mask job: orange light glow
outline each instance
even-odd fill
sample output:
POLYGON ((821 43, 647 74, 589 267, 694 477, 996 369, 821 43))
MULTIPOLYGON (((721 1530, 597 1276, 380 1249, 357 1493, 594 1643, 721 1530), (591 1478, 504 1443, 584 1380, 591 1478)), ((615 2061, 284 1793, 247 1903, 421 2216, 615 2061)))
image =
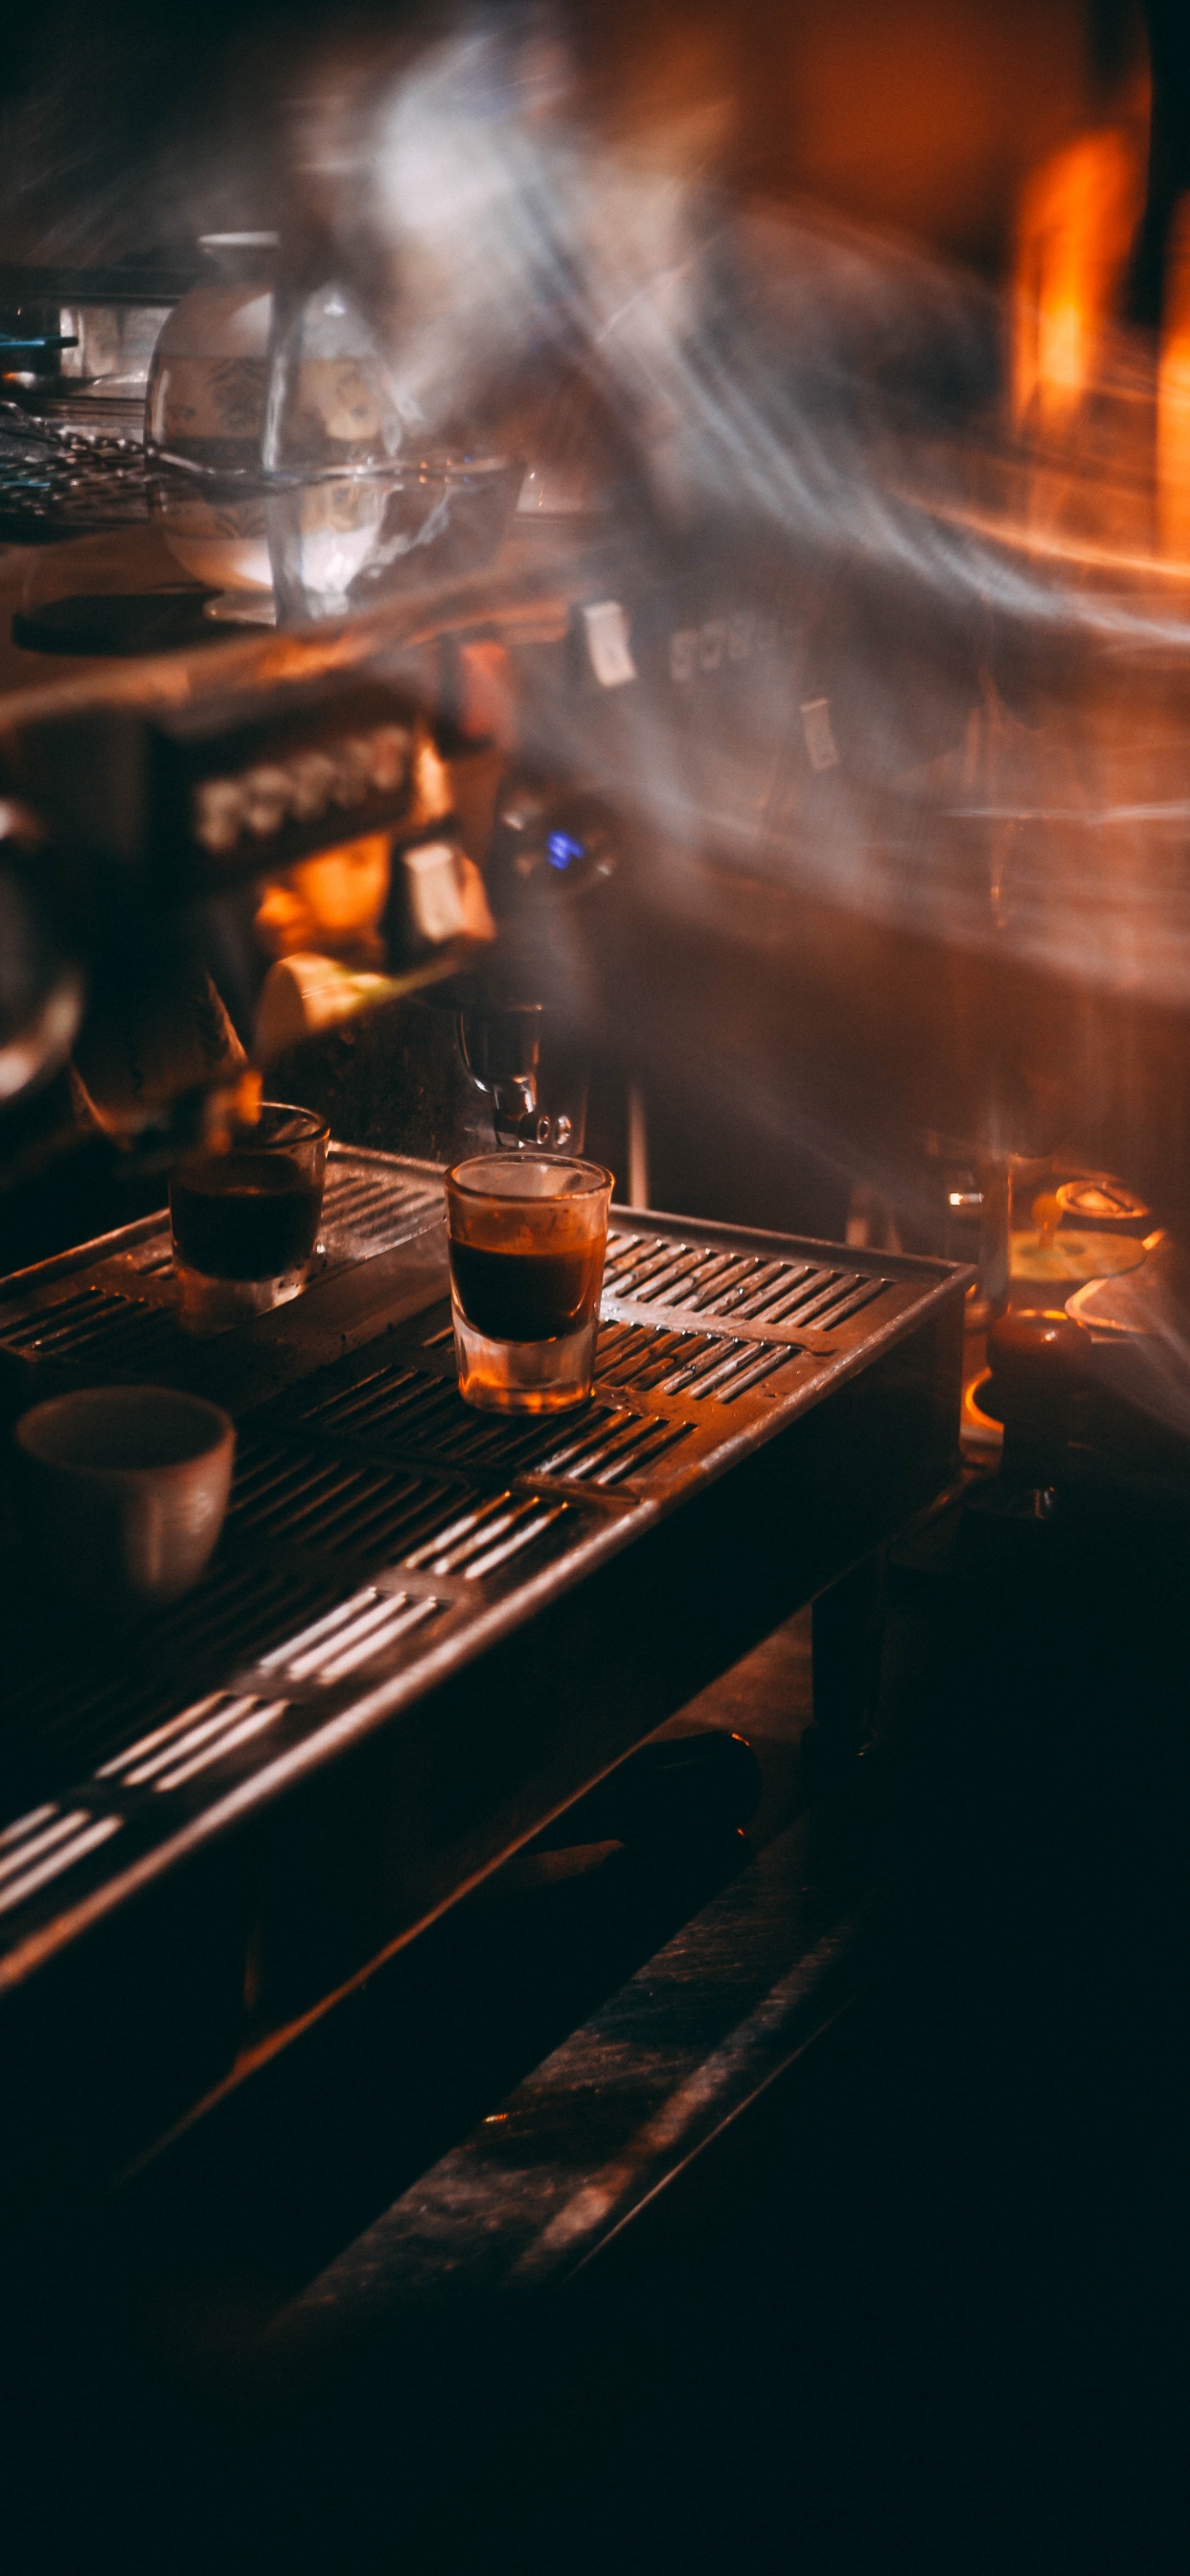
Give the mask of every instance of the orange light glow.
POLYGON ((330 955, 381 952, 379 925, 388 895, 390 879, 390 834, 379 832, 300 862, 265 885, 254 921, 259 945, 276 958, 307 950, 330 955))
POLYGON ((1013 410, 1016 421, 1054 431, 1071 423, 1097 378, 1105 336, 1118 308, 1124 274, 1144 202, 1144 155, 1138 128, 1110 127, 1085 134, 1040 165, 1026 182, 1020 209, 1014 291, 1013 350, 1013 410))
POLYGON ((1183 198, 1176 212, 1168 247, 1162 337, 1158 380, 1157 441, 1158 525, 1164 553, 1183 559, 1190 557, 1190 198, 1183 198))

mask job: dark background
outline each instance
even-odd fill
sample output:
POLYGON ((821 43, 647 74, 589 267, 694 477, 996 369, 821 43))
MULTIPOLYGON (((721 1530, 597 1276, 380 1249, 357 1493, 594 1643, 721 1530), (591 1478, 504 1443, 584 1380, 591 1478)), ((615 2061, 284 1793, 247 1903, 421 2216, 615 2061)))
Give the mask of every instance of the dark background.
MULTIPOLYGON (((14 2356, 32 2422, 6 2405, 31 2502, 16 2569, 127 2563, 233 2565, 246 2538, 256 2566, 430 2568, 462 2565, 885 2569, 1118 2576, 1184 2565, 1184 2225, 1177 2063, 1184 2045, 1184 1644, 1176 1560, 1142 1606, 1127 1584, 1014 1607, 993 1596, 930 1673, 919 1768, 903 1784, 909 1934, 878 2008, 740 2167, 720 2168, 635 2273, 567 2320, 537 2362, 505 2341, 439 2392, 414 2493, 392 2435, 406 2396, 381 2376, 343 2388, 339 2417, 265 2456, 251 2512, 224 2428, 183 2409, 181 2460, 112 2372, 107 2314, 39 2383, 14 2356), (319 2511, 305 2477, 326 2475, 319 2511)), ((751 8, 606 7, 575 14, 590 113, 629 133, 705 112, 710 158, 744 187, 812 192, 999 273, 1019 177, 1045 151, 1116 107, 1136 62, 1135 25, 1126 9, 1071 0, 757 0, 751 8)), ((0 257, 100 261, 186 246, 199 230, 269 224, 285 197, 293 104, 326 53, 363 40, 398 54, 431 21, 409 8, 353 17, 319 6, 209 4, 191 15, 143 0, 54 0, 10 17, 0 38, 0 257)), ((1154 311, 1169 209, 1190 176, 1187 0, 1149 0, 1159 98, 1138 304, 1154 311)))
MULTIPOLYGON (((1120 111, 1144 66, 1144 35, 1134 0, 862 0, 691 0, 573 0, 553 10, 538 0, 500 0, 488 19, 506 30, 562 25, 579 67, 580 110, 635 136, 669 119, 702 119, 696 146, 701 167, 770 193, 805 190, 844 211, 907 232, 995 272, 1002 263, 1016 191, 1025 169, 1072 133, 1120 111)), ((54 0, 44 9, 8 12, 0 43, 0 259, 113 259, 191 240, 197 230, 250 227, 275 217, 294 106, 320 67, 365 44, 391 61, 458 15, 414 0, 346 11, 325 0, 209 0, 200 10, 174 10, 159 0, 54 0)), ((1189 42, 1182 0, 1147 0, 1158 70, 1184 92, 1189 42)), ((1159 121, 1161 195, 1185 181, 1187 147, 1176 116, 1159 121)))

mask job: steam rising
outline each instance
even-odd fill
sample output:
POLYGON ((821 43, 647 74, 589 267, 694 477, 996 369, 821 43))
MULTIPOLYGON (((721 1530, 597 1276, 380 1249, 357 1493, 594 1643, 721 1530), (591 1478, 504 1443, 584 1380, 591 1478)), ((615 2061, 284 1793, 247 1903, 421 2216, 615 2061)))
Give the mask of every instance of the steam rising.
MULTIPOLYGON (((426 52, 386 87, 345 78, 305 106, 305 167, 342 249, 381 310, 398 405, 412 436, 430 440, 461 419, 499 429, 544 379, 579 385, 594 428, 592 473, 604 472, 635 598, 666 579, 707 584, 706 618, 739 637, 781 627, 776 653, 745 652, 707 714, 683 729, 675 690, 655 687, 616 729, 612 787, 663 826, 681 900, 681 853, 701 846, 932 937, 1003 950, 1104 987, 1190 1000, 1190 914, 1176 877, 1189 813, 1168 684, 1190 647, 1187 587, 1160 566, 1078 545, 1079 513, 1100 507, 1102 475, 1081 490, 1076 454, 1062 458, 1062 509, 1031 513, 1028 451, 999 428, 1005 321, 997 299, 937 260, 806 211, 783 215, 726 204, 691 165, 682 127, 612 141, 586 118, 563 51, 538 21, 516 40, 479 18, 426 52)), ((600 776, 602 729, 550 702, 534 750, 600 776)))
MULTIPOLYGON (((1103 1031, 1121 998, 1149 1006, 1190 1003, 1189 786, 1181 702, 1190 638, 1190 568, 1158 548, 1189 516, 1154 495, 1154 355, 1109 320, 1135 209, 1135 143, 1069 154, 1083 207, 1100 205, 1109 253, 1066 265, 1048 322, 1023 338, 1015 305, 937 257, 803 206, 774 209, 731 195, 716 173, 715 142, 730 116, 714 96, 632 119, 632 83, 612 113, 575 63, 563 15, 528 5, 459 16, 445 33, 344 37, 317 59, 279 52, 259 90, 260 149, 251 186, 241 186, 258 85, 242 78, 228 153, 207 152, 187 224, 178 224, 176 180, 167 232, 275 223, 296 248, 288 292, 337 287, 386 375, 384 410, 403 457, 439 450, 526 456, 560 515, 517 519, 490 576, 496 622, 539 592, 555 559, 559 591, 623 605, 637 680, 580 694, 541 665, 519 695, 525 754, 628 805, 640 823, 659 935, 735 943, 806 1008, 824 961, 840 980, 797 1058, 717 996, 717 1036, 754 1123, 854 1172, 858 1153, 838 1099, 813 1092, 824 1022, 850 1012, 875 1064, 904 1069, 913 1001, 903 993, 876 1046, 881 976, 904 975, 911 948, 932 1019, 931 1108, 890 1089, 888 1127, 943 1126, 996 1148, 1043 1149, 1094 1125, 1113 1087, 1103 1031), (972 980, 999 963, 1048 978, 1067 1018, 1056 1036, 1034 1018, 1023 1068, 963 1019, 972 980), (1067 306, 1080 276, 1100 300, 1081 320, 1067 306)), ((668 1007, 661 977, 647 1008, 654 1060, 695 1081, 708 1048, 668 1007)), ((1061 174, 1032 195, 1039 242, 1053 229, 1061 174)), ((577 935, 569 972, 579 1007, 589 964, 577 935)), ((395 602, 393 635, 409 622, 409 588, 395 602)))

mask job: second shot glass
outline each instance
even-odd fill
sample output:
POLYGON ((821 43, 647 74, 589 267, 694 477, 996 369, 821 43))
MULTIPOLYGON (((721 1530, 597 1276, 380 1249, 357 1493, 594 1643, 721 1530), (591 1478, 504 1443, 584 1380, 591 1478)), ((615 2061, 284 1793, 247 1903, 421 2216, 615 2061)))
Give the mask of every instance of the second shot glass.
POLYGON ((479 1408, 515 1413, 547 1413, 578 1404, 590 1395, 613 1177, 606 1169, 574 1157, 518 1150, 471 1157, 447 1172, 446 1185, 452 1303, 460 1392, 479 1408))
POLYGON ((257 1121, 234 1134, 226 1151, 197 1150, 183 1157, 170 1176, 170 1211, 181 1324, 195 1333, 215 1333, 252 1320, 299 1296, 305 1284, 320 1222, 328 1139, 328 1127, 318 1114, 290 1104, 263 1103, 257 1121))

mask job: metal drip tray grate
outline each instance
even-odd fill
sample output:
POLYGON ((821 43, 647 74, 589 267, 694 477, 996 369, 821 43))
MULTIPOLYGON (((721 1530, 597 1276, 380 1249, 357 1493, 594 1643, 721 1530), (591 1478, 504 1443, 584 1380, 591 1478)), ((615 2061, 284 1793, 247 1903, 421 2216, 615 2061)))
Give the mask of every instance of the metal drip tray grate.
POLYGON ((47 1387, 134 1378, 203 1387, 238 1417, 237 1479, 218 1557, 192 1596, 127 1633, 84 1629, 12 1545, 0 1555, 0 1610, 5 1620, 0 1798, 0 1992, 224 1830, 286 1802, 318 1767, 320 1798, 381 1740, 390 1766, 410 1742, 410 1822, 401 1870, 381 1859, 373 1911, 413 1922, 557 1808, 654 1724, 676 1645, 684 1687, 698 1687, 688 1641, 714 1635, 706 1677, 937 1488, 956 1441, 964 1274, 930 1261, 836 1259, 832 1248, 655 1218, 636 1232, 619 1215, 611 1239, 593 1398, 556 1417, 511 1418, 468 1409, 455 1386, 439 1173, 403 1159, 336 1146, 329 1162, 322 1259, 303 1298, 243 1332, 197 1344, 176 1327, 168 1230, 156 1217, 0 1284, 0 1351, 12 1414, 47 1387), (848 1426, 836 1462, 827 1436, 832 1422, 848 1426))
POLYGON ((614 1486, 653 1464, 688 1435, 692 1427, 596 1400, 567 1414, 525 1421, 477 1413, 463 1404, 452 1378, 429 1371, 410 1357, 334 1368, 289 1402, 298 1421, 330 1439, 363 1443, 387 1453, 423 1455, 467 1469, 614 1486))
MULTIPOLYGON (((323 1554, 348 1554, 359 1562, 416 1566, 433 1564, 435 1570, 479 1572, 478 1558, 486 1557, 492 1504, 477 1510, 471 1491, 410 1470, 400 1471, 313 1449, 296 1448, 249 1433, 242 1442, 230 1520, 232 1534, 303 1545, 323 1554), (475 1541, 464 1546, 457 1533, 475 1525, 475 1541)), ((519 1553, 562 1516, 557 1508, 543 1516, 518 1503, 500 1561, 519 1553)), ((498 1505, 512 1506, 512 1496, 498 1496, 498 1505)))
POLYGON ((233 1535, 254 1534, 335 1554, 346 1552, 382 1563, 401 1556, 439 1524, 452 1499, 450 1489, 423 1475, 396 1472, 271 1442, 250 1431, 241 1438, 229 1523, 233 1535))
POLYGON ((156 1368, 168 1369, 183 1347, 173 1316, 160 1307, 92 1285, 16 1323, 0 1328, 0 1346, 33 1366, 57 1366, 76 1372, 80 1367, 106 1377, 152 1377, 156 1368))
MULTIPOLYGON (((392 1248, 441 1215, 440 1187, 394 1181, 390 1175, 356 1168, 342 1160, 342 1149, 336 1149, 327 1174, 319 1242, 320 1274, 328 1267, 392 1248)), ((164 1228, 126 1258, 143 1277, 165 1277, 172 1272, 172 1246, 164 1228)))
MULTIPOLYGON (((73 1256, 60 1257, 35 1273, 10 1280, 11 1310, 6 1318, 0 1305, 0 1353, 25 1366, 34 1381, 80 1383, 90 1378, 197 1383, 211 1376, 201 1349, 179 1330, 174 1313, 175 1286, 170 1234, 162 1218, 149 1218, 96 1246, 90 1275, 80 1282, 73 1256)), ((320 1238, 310 1277, 313 1284, 401 1247, 438 1222, 442 1211, 441 1178, 425 1165, 395 1166, 390 1158, 331 1144, 320 1238)))
POLYGON ((414 1227, 439 1218, 442 1208, 441 1185, 437 1178, 405 1182, 363 1157, 347 1159, 339 1148, 329 1165, 323 1207, 323 1233, 330 1250, 335 1245, 356 1253, 365 1245, 381 1250, 404 1239, 414 1227))
POLYGON ((601 1329, 595 1374, 601 1384, 672 1394, 684 1393, 697 1400, 711 1398, 730 1404, 792 1358, 791 1344, 745 1341, 678 1330, 664 1330, 605 1321, 601 1329))
POLYGON ((113 1760, 101 1766, 97 1777, 132 1789, 149 1786, 156 1795, 179 1788, 217 1764, 287 1713, 288 1699, 218 1691, 205 1696, 134 1743, 113 1760))
POLYGON ((365 1586, 258 1662, 260 1673, 276 1675, 288 1688, 332 1685, 361 1670, 373 1668, 379 1658, 414 1629, 442 1615, 449 1604, 429 1593, 365 1586))
POLYGON ((686 1309, 791 1335, 800 1329, 835 1330, 872 1307, 893 1287, 889 1279, 811 1262, 797 1262, 652 1235, 615 1234, 610 1237, 604 1288, 617 1299, 645 1306, 686 1309))
POLYGON ((47 1802, 19 1818, 0 1835, 0 1916, 18 1907, 107 1841, 120 1829, 120 1816, 93 1814, 88 1808, 77 1806, 65 1811, 54 1802, 47 1802))
POLYGON ((30 1762, 48 1765, 56 1780, 75 1775, 142 1729, 171 1715, 191 1675, 220 1681, 290 1635, 335 1598, 334 1578, 315 1568, 302 1576, 261 1563, 237 1566, 222 1563, 190 1598, 124 1637, 94 1632, 80 1636, 72 1613, 63 1642, 46 1651, 45 1633, 63 1635, 63 1604, 44 1593, 28 1606, 23 1620, 15 1603, 5 1626, 11 1643, 3 1693, 7 1762, 25 1772, 30 1762))

